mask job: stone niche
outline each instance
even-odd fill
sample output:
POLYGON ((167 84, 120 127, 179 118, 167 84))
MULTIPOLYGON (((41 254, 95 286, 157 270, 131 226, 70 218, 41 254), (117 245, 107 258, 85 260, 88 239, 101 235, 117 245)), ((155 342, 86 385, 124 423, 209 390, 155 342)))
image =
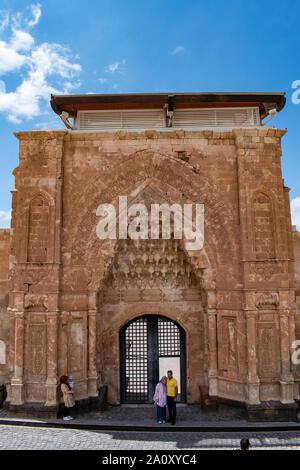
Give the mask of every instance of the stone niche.
POLYGON ((206 305, 206 294, 203 289, 201 279, 201 269, 197 274, 191 264, 186 253, 182 248, 179 240, 119 240, 115 249, 115 255, 111 261, 99 295, 99 313, 97 319, 97 356, 98 360, 97 369, 103 371, 102 379, 108 386, 108 400, 112 403, 118 403, 120 394, 119 373, 119 337, 118 333, 121 327, 139 315, 150 314, 159 314, 175 321, 184 328, 186 335, 187 353, 187 377, 193 377, 193 381, 188 379, 188 398, 190 403, 199 401, 199 390, 207 384, 208 354, 204 331, 207 318, 204 312, 206 305))

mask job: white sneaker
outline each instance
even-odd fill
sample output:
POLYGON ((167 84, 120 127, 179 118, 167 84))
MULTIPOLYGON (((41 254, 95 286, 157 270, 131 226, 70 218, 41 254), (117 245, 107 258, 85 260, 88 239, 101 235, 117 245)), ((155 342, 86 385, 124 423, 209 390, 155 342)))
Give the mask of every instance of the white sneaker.
POLYGON ((69 417, 68 415, 68 419, 71 420, 74 418, 70 416, 69 417))
POLYGON ((67 417, 63 417, 63 420, 69 420, 69 419, 68 415, 67 417))

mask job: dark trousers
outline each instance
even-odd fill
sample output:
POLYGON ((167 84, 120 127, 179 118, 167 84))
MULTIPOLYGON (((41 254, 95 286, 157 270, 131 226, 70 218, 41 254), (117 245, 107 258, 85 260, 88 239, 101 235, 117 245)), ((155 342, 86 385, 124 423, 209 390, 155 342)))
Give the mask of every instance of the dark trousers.
POLYGON ((176 418, 176 402, 174 401, 174 397, 167 396, 167 403, 169 415, 169 418, 170 422, 175 424, 176 418))
POLYGON ((64 406, 63 409, 63 417, 71 416, 70 415, 70 410, 73 408, 70 408, 66 407, 65 403, 63 406, 64 406))

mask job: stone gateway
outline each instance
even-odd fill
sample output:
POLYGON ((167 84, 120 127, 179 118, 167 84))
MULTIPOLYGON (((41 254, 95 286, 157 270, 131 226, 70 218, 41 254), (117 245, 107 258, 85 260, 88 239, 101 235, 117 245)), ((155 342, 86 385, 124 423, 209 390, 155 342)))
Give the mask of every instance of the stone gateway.
MULTIPOLYGON (((263 125, 263 120, 284 108, 284 93, 186 93, 169 95, 160 94, 52 96, 51 106, 66 124, 67 129, 16 133, 20 145, 19 165, 14 171, 15 187, 12 191, 12 228, 0 230, 0 383, 5 383, 8 393, 6 404, 11 413, 56 416, 60 402, 59 379, 60 375, 73 375, 75 400, 92 408, 102 385, 107 385, 107 403, 151 403, 154 385, 171 368, 179 383, 180 400, 189 404, 201 404, 205 407, 216 406, 220 412, 226 407, 245 413, 251 419, 295 419, 299 394, 299 374, 291 359, 293 342, 300 337, 300 235, 291 225, 289 191, 281 176, 281 141, 286 131, 263 125), (124 228, 124 218, 120 218, 119 201, 126 196, 128 206, 145 207, 150 215, 152 205, 204 206, 204 241, 201 249, 190 249, 185 238, 175 237, 171 227, 170 237, 138 237, 139 229, 135 226, 135 238, 115 237, 101 239, 97 235, 100 205, 113 205, 116 210, 116 235, 124 228)), ((132 223, 132 214, 128 212, 127 224, 132 223)))

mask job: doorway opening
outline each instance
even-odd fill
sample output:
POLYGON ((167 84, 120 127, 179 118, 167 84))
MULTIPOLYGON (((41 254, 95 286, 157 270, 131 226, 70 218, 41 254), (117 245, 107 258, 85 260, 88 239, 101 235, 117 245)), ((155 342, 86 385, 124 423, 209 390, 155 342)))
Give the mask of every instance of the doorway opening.
POLYGON ((144 403, 153 403, 153 395, 155 391, 155 386, 162 376, 167 376, 167 371, 172 370, 174 376, 178 382, 178 397, 177 401, 182 403, 186 401, 186 371, 185 332, 182 327, 175 322, 166 317, 155 315, 146 315, 133 320, 123 327, 120 332, 120 365, 121 403, 133 404, 144 403))

